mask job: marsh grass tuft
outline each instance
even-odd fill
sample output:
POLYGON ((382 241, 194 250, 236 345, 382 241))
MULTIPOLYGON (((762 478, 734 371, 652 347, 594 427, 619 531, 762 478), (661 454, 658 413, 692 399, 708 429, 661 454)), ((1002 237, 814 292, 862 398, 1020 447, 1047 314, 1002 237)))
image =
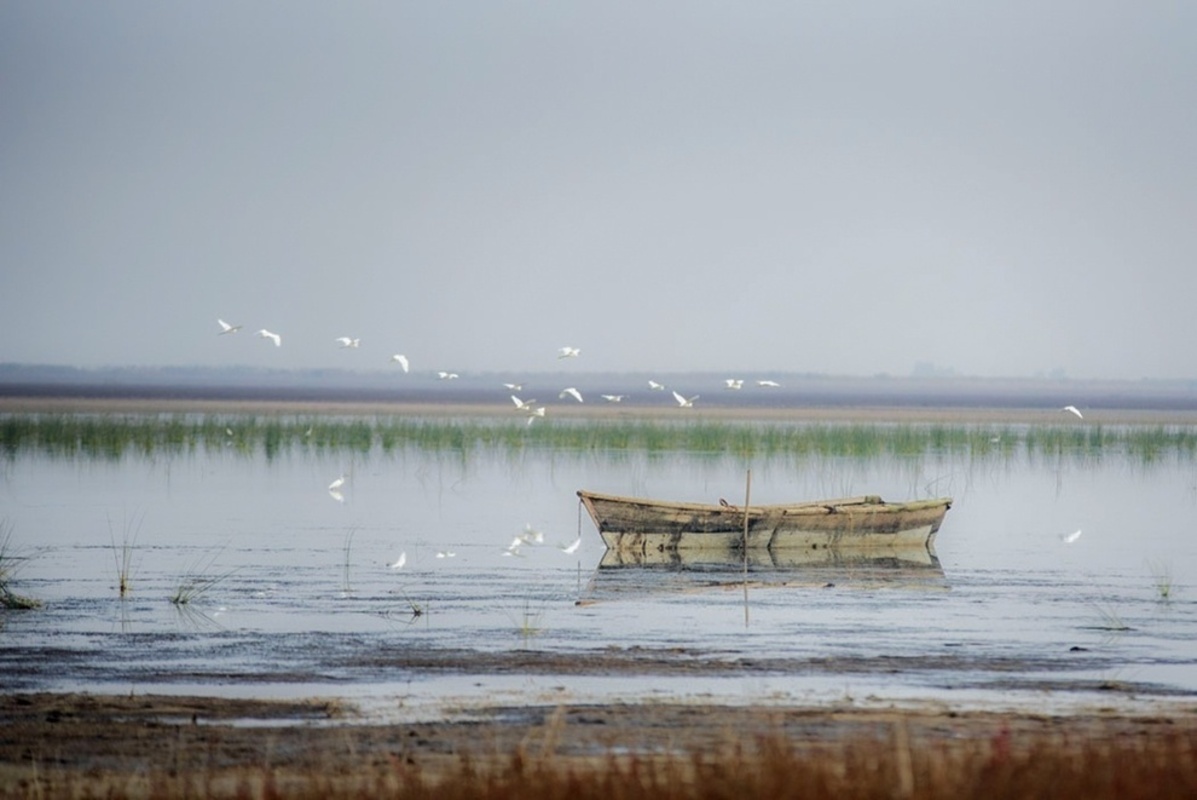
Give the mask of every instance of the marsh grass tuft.
POLYGON ((508 613, 508 616, 522 641, 526 643, 543 632, 542 621, 543 611, 532 612, 526 600, 522 612, 518 617, 508 613))
POLYGON ((135 515, 132 519, 126 515, 123 519, 121 544, 118 546, 111 518, 107 519, 118 578, 118 594, 121 599, 125 599, 131 590, 132 566, 132 561, 134 549, 142 524, 144 515, 135 515))
POLYGON ((12 591, 10 585, 19 570, 26 560, 25 556, 14 549, 11 540, 13 525, 7 520, 0 520, 0 607, 15 610, 28 610, 41 608, 44 604, 39 600, 18 594, 12 591))
POLYGON ((221 550, 208 556, 201 557, 186 569, 180 577, 175 591, 170 598, 171 602, 177 606, 185 606, 203 598, 210 590, 233 574, 236 570, 228 570, 224 572, 214 572, 213 568, 221 550))
POLYGON ((1125 623, 1117 612, 1110 604, 1104 603, 1093 602, 1092 605, 1098 616, 1098 621, 1091 627, 1097 630, 1112 632, 1124 632, 1133 630, 1129 625, 1125 623))
POLYGON ((1170 566, 1165 562, 1150 562, 1149 566, 1156 595, 1160 602, 1167 603, 1173 599, 1173 593, 1174 584, 1170 566))

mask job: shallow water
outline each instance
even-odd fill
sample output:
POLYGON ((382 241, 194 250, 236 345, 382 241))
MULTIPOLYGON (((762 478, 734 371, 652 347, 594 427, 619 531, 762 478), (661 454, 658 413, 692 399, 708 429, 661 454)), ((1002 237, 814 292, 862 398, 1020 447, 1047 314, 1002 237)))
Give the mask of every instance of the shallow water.
POLYGON ((772 459, 753 462, 731 457, 510 451, 255 455, 203 448, 192 454, 83 460, 22 453, 2 465, 0 516, 10 532, 6 557, 20 556, 14 590, 46 602, 43 610, 0 613, 0 689, 219 693, 233 695, 337 695, 358 699, 382 714, 438 714, 473 703, 699 698, 735 702, 898 702, 919 699, 974 705, 1049 705, 1192 702, 1197 692, 1197 465, 1183 457, 1145 462, 1119 453, 1027 455, 772 459), (602 566, 602 543, 576 503, 577 488, 680 499, 743 501, 749 468, 753 503, 872 493, 895 499, 948 495, 956 500, 930 553, 897 560, 793 565, 701 565, 683 569, 602 566), (587 675, 409 667, 404 654, 590 654, 647 652, 706 666, 684 674, 587 675), (544 533, 545 543, 508 554, 508 544, 529 525, 544 533), (118 597, 119 560, 127 543, 132 568, 130 596, 118 597), (169 598, 196 578, 211 585, 182 606, 169 598), (342 473, 348 477, 339 500, 325 488, 342 473), (573 555, 560 550, 581 534, 583 543, 573 555))

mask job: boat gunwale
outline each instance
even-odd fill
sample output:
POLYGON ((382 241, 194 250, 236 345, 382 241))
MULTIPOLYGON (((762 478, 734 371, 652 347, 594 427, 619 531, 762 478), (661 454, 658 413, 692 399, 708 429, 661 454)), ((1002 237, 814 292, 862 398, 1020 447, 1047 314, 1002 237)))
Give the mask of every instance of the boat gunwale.
POLYGON ((945 511, 951 507, 954 499, 947 497, 897 502, 885 501, 878 495, 865 495, 794 503, 739 506, 730 503, 726 505, 688 501, 669 501, 609 494, 579 489, 577 495, 594 518, 593 501, 656 508, 682 510, 699 513, 736 513, 741 515, 762 516, 791 513, 845 510, 866 510, 870 513, 882 511, 894 512, 923 510, 944 506, 945 511))

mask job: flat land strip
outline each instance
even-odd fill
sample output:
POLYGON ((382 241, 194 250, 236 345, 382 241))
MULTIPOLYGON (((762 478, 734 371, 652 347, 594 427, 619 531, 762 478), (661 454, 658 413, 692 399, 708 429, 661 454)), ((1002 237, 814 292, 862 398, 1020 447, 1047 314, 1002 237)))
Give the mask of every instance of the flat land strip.
POLYGON ((0 696, 0 790, 6 794, 56 796, 114 790, 122 796, 140 786, 158 787, 157 795, 172 795, 171 786, 205 786, 204 794, 222 794, 221 785, 242 794, 265 774, 272 786, 338 786, 337 775, 351 783, 371 775, 376 787, 402 782, 442 780, 470 769, 505 771, 550 765, 558 773, 599 769, 618 758, 671 759, 684 766, 702 758, 761 759, 784 747, 787 758, 828 762, 865 752, 883 760, 896 752, 899 774, 908 753, 912 781, 929 753, 945 764, 1018 762, 1048 751, 1075 758, 1129 748, 1146 755, 1163 746, 1174 763, 1179 752, 1191 761, 1178 765, 1197 782, 1197 706, 1180 708, 1168 715, 1136 716, 1100 710, 1064 715, 947 710, 941 706, 918 709, 805 708, 661 703, 541 706, 480 709, 459 720, 373 724, 360 721, 353 706, 330 700, 273 701, 191 697, 35 693, 0 696))

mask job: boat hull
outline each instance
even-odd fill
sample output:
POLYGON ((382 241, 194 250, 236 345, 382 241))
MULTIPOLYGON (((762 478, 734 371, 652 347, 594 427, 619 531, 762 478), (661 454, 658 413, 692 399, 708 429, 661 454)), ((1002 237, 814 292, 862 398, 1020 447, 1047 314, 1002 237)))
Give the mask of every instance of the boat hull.
POLYGON ((857 548, 868 549, 930 547, 952 501, 948 498, 888 504, 875 495, 795 504, 739 507, 728 504, 675 503, 582 491, 577 494, 591 517, 608 549, 643 553, 698 550, 731 553, 753 550, 777 551, 857 548))

